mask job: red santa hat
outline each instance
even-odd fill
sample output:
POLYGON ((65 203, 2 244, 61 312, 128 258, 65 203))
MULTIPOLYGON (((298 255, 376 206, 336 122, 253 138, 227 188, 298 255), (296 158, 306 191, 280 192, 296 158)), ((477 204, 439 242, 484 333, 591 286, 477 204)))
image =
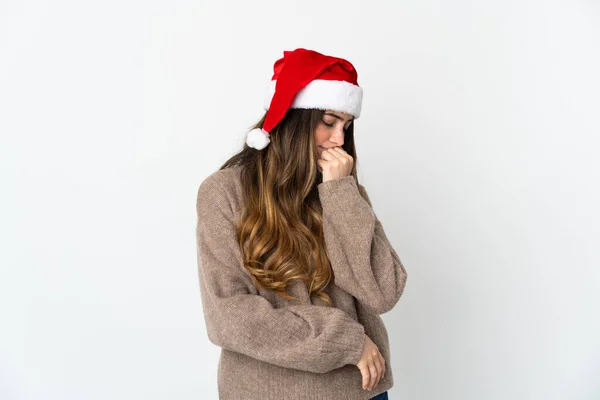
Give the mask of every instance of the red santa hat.
POLYGON ((350 114, 356 119, 360 116, 363 92, 357 81, 357 72, 351 63, 344 59, 325 55, 315 51, 302 48, 298 48, 292 51, 283 51, 284 56, 274 63, 274 74, 267 88, 263 108, 268 112, 262 128, 257 128, 250 131, 247 136, 246 142, 249 146, 260 150, 266 147, 270 141, 269 137, 271 131, 284 117, 289 108, 293 108, 333 110, 350 114))

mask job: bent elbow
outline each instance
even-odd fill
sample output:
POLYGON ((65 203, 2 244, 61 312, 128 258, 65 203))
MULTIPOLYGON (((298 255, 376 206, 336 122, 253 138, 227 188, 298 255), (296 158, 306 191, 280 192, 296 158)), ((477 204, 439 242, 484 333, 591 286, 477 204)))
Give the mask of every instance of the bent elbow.
POLYGON ((378 296, 372 301, 363 303, 366 309, 371 312, 379 315, 391 311, 398 303, 405 289, 407 279, 407 275, 404 268, 400 268, 401 272, 397 280, 392 292, 387 294, 382 291, 380 296, 378 296))

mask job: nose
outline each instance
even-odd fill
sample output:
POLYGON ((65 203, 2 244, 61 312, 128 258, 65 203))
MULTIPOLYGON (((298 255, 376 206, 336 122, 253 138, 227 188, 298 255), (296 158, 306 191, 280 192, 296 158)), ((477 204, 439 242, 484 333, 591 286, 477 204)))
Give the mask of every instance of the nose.
POLYGON ((341 128, 337 128, 330 138, 330 142, 335 144, 340 147, 343 146, 345 133, 343 127, 341 128))

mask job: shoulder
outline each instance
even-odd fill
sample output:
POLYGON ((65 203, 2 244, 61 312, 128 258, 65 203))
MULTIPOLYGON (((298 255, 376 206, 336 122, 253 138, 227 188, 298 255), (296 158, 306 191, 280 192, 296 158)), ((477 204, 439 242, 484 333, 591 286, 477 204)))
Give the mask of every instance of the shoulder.
POLYGON ((199 185, 197 192, 197 210, 203 209, 212 209, 225 206, 232 209, 241 191, 240 180, 240 166, 235 166, 215 171, 206 177, 199 185))
POLYGON ((213 172, 204 179, 200 184, 198 190, 199 192, 210 191, 226 192, 234 189, 239 183, 241 166, 236 166, 218 170, 213 172))

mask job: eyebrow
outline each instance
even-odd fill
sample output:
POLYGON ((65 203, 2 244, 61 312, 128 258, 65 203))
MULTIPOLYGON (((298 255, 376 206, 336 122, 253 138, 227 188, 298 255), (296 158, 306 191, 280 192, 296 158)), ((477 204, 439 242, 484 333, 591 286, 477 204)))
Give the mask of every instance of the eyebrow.
MULTIPOLYGON (((343 118, 337 115, 330 112, 328 112, 324 114, 327 115, 332 116, 338 118, 336 119, 344 120, 343 118)), ((354 117, 352 118, 347 122, 352 122, 354 121, 354 117)))

